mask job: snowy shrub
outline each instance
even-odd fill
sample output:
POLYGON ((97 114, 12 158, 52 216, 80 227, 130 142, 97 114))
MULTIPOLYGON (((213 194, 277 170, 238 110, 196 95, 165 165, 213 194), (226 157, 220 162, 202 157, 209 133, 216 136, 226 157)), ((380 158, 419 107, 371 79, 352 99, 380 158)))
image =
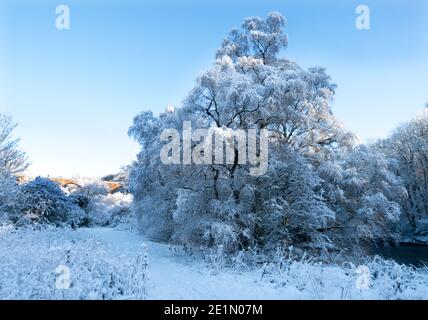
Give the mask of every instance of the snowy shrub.
POLYGON ((208 274, 216 278, 218 284, 224 281, 249 281, 244 291, 240 292, 239 298, 250 296, 254 297, 253 289, 257 292, 256 296, 262 299, 267 298, 265 294, 270 291, 272 299, 301 299, 310 300, 314 299, 353 300, 371 300, 376 299, 385 300, 426 299, 428 295, 428 270, 423 268, 419 269, 399 264, 391 260, 385 260, 379 257, 357 258, 352 262, 345 260, 341 263, 324 263, 292 247, 285 250, 279 246, 276 250, 272 250, 268 252, 262 248, 242 251, 231 254, 224 251, 222 247, 214 248, 195 249, 191 250, 187 247, 171 249, 174 255, 183 255, 196 265, 198 272, 208 274), (230 279, 226 278, 226 274, 234 274, 230 279), (199 260, 202 255, 203 261, 199 260))
POLYGON ((80 180, 79 183, 81 183, 81 187, 73 191, 69 195, 70 199, 71 199, 80 207, 85 210, 87 209, 93 199, 108 195, 107 187, 102 183, 98 181, 91 181, 84 185, 80 180))
POLYGON ((76 178, 76 179, 81 187, 70 193, 68 197, 76 204, 87 213, 86 226, 115 226, 127 219, 132 219, 130 212, 130 208, 132 201, 132 196, 128 194, 117 192, 113 194, 110 194, 106 183, 97 179, 80 178, 76 178))
POLYGON ((418 299, 426 299, 426 295, 428 294, 428 274, 426 269, 416 269, 411 266, 401 265, 391 260, 387 260, 377 257, 370 260, 366 263, 368 270, 370 270, 371 289, 377 292, 375 293, 383 299, 391 300, 418 299))
POLYGON ((90 204, 91 200, 90 198, 82 194, 74 193, 72 193, 68 196, 70 200, 82 209, 86 211, 90 204))
POLYGON ((20 189, 17 201, 20 205, 20 211, 19 215, 13 217, 13 223, 18 224, 22 224, 26 222, 47 223, 56 225, 69 224, 76 227, 82 223, 86 216, 85 212, 78 207, 75 202, 68 198, 58 185, 48 179, 38 178, 23 185, 20 189))
MULTIPOLYGON (((260 260, 250 263, 252 257, 245 254, 236 256, 234 260, 229 259, 233 265, 242 265, 245 271, 251 270, 258 273, 261 280, 272 283, 280 293, 282 287, 288 292, 294 292, 292 296, 286 296, 292 299, 309 299, 358 300, 401 300, 405 299, 410 300, 426 299, 428 295, 428 274, 425 270, 399 264, 391 260, 385 260, 379 257, 367 258, 361 265, 349 263, 327 265, 320 262, 314 262, 309 257, 304 255, 299 259, 295 259, 292 252, 290 257, 280 252, 276 255, 265 259, 270 261, 260 264, 260 260), (253 265, 257 262, 257 268, 248 269, 248 265, 253 265), (363 275, 362 270, 368 272, 363 275)), ((221 265, 216 260, 216 266, 221 265)))
POLYGON ((148 260, 146 251, 143 246, 139 252, 130 253, 122 250, 118 250, 98 241, 81 231, 73 231, 69 229, 51 229, 36 231, 26 228, 17 229, 3 226, 0 230, 0 280, 0 300, 9 299, 30 299, 57 300, 69 299, 78 300, 145 299, 147 294, 148 268, 148 260), (69 289, 62 287, 64 283, 63 277, 69 275, 69 289))
POLYGON ((116 226, 120 223, 125 222, 127 218, 132 219, 130 212, 130 208, 132 201, 132 196, 128 194, 118 193, 96 197, 91 199, 86 209, 88 216, 90 226, 116 226))

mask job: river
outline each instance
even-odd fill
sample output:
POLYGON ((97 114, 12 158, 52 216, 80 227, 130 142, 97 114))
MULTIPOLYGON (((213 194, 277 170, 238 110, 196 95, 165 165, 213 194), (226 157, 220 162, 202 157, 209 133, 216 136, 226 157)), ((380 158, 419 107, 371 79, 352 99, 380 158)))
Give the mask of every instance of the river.
POLYGON ((397 247, 381 247, 376 250, 377 254, 385 258, 394 260, 401 264, 412 265, 418 267, 428 266, 428 245, 406 244, 402 244, 397 247))

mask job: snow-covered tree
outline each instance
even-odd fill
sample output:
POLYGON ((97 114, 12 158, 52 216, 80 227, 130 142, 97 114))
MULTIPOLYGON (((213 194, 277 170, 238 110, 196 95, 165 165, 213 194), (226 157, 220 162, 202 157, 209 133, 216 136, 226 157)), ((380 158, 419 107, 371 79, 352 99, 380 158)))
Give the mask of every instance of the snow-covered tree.
POLYGON ((415 232, 422 228, 428 229, 428 113, 424 113, 423 115, 409 122, 402 125, 394 131, 389 138, 380 142, 378 147, 388 156, 395 160, 395 172, 400 178, 406 191, 406 195, 401 202, 406 223, 415 232))
POLYGON ((5 175, 11 174, 14 175, 22 172, 28 167, 28 163, 26 155, 18 148, 19 140, 12 137, 13 132, 16 127, 16 123, 12 119, 12 118, 1 113, 0 114, 0 174, 5 175))
POLYGON ((393 162, 385 156, 374 147, 360 146, 354 150, 338 157, 322 163, 318 168, 318 172, 322 180, 324 202, 337 214, 334 223, 327 228, 329 237, 337 242, 342 246, 348 247, 359 242, 366 244, 373 241, 377 242, 394 240, 398 229, 398 222, 401 212, 399 202, 405 195, 405 191, 401 184, 401 180, 393 172, 393 162))
MULTIPOLYGON (((152 237, 181 243, 223 247, 227 252, 257 246, 295 245, 310 248, 328 248, 333 246, 338 230, 348 227, 347 218, 354 222, 353 235, 365 230, 356 230, 359 221, 365 221, 366 233, 373 235, 382 224, 381 220, 394 221, 399 212, 386 191, 388 187, 376 185, 396 183, 370 169, 359 176, 360 171, 365 171, 364 156, 352 151, 355 137, 344 129, 332 114, 331 105, 336 86, 323 68, 304 69, 280 55, 287 45, 287 39, 283 31, 285 19, 277 13, 272 13, 266 19, 247 18, 241 29, 234 29, 223 42, 212 67, 198 77, 195 86, 184 100, 181 107, 168 109, 157 117, 150 111, 143 112, 135 118, 129 133, 141 146, 141 151, 131 170, 130 190, 134 197, 134 209, 140 217, 142 229, 152 237), (261 142, 262 130, 268 130, 269 157, 267 173, 259 176, 251 174, 251 165, 239 159, 241 144, 249 150, 253 146, 249 139, 242 139, 242 132, 257 131, 261 142), (173 145, 183 145, 184 137, 175 133, 183 131, 189 124, 193 128, 205 128, 211 133, 216 133, 214 141, 209 135, 191 143, 192 150, 201 141, 204 148, 194 155, 203 165, 189 165, 179 147, 172 148, 167 155, 169 166, 161 162, 161 153, 165 144, 162 140, 168 141, 173 145), (224 163, 212 162, 212 142, 217 143, 217 137, 227 151, 224 163), (338 180, 328 175, 324 163, 339 167, 337 174, 344 175, 338 180), (353 190, 353 181, 360 191, 353 190), (360 219, 350 218, 358 214, 360 219)), ((388 165, 380 160, 372 159, 373 165, 388 165)), ((390 234, 386 231, 379 238, 390 234)), ((261 151, 260 144, 255 150, 261 151)))

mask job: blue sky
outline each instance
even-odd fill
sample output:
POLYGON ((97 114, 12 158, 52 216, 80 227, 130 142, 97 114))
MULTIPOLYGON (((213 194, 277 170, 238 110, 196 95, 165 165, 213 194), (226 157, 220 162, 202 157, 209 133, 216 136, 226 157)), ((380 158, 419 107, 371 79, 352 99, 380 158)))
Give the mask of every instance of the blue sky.
POLYGON ((231 27, 238 27, 246 16, 263 16, 272 11, 278 11, 287 17, 288 24, 289 48, 284 52, 285 56, 298 62, 304 67, 324 66, 339 86, 333 108, 337 117, 364 141, 385 136, 397 125, 416 116, 428 100, 428 2, 424 0, 225 0, 180 0, 132 1, 60 0, 54 1, 2 0, 0 7, 0 111, 12 115, 19 124, 16 134, 22 138, 22 148, 26 150, 32 162, 31 173, 36 175, 67 176, 75 175, 96 176, 114 172, 134 159, 139 148, 126 135, 134 116, 143 110, 163 111, 168 104, 178 105, 192 87, 197 74, 210 67, 216 49, 231 27), (69 5, 71 13, 71 30, 61 32, 55 28, 55 8, 61 4, 69 5), (363 31, 355 29, 356 7, 361 4, 368 5, 371 11, 371 30, 363 31))

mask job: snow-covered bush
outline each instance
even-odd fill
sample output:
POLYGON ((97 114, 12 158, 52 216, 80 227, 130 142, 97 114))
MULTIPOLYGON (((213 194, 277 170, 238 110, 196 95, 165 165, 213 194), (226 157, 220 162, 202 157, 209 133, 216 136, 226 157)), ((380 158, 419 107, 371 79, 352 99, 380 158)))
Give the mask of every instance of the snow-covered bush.
POLYGON ((75 231, 65 228, 58 229, 49 228, 36 231, 29 228, 14 229, 10 226, 3 226, 0 230, 0 269, 0 300, 9 299, 41 299, 45 300, 82 299, 94 300, 129 299, 145 299, 147 293, 148 271, 148 262, 147 253, 144 247, 131 253, 113 248, 95 239, 82 231, 75 231))
POLYGON ((88 208, 94 200, 102 197, 107 195, 108 193, 107 187, 102 183, 98 181, 92 181, 87 184, 81 184, 81 187, 74 190, 69 193, 69 198, 76 203, 79 207, 83 209, 88 213, 90 209, 88 208))
POLYGON ((308 299, 359 300, 401 300, 426 299, 428 292, 428 274, 420 270, 376 257, 368 259, 360 266, 349 263, 340 266, 334 265, 328 266, 305 259, 301 260, 284 260, 279 263, 267 264, 260 269, 263 277, 281 287, 295 288, 298 293, 300 292, 301 298, 308 299))
MULTIPOLYGON (((267 251, 262 248, 242 251, 231 254, 224 251, 222 247, 202 249, 172 246, 170 250, 172 254, 196 265, 197 273, 208 274, 215 279, 215 297, 219 297, 218 288, 225 283, 233 282, 243 287, 235 297, 242 298, 255 296, 259 299, 264 299, 269 296, 274 299, 302 299, 309 300, 313 299, 348 300, 369 300, 378 299, 383 300, 424 299, 428 298, 428 269, 401 265, 391 260, 385 260, 379 257, 356 257, 351 261, 345 259, 338 263, 324 263, 320 260, 309 255, 299 253, 297 248, 289 247, 285 252, 280 246, 275 250, 267 251)), ((228 296, 228 289, 236 286, 226 286, 222 296, 228 296)))
POLYGON ((57 184, 48 179, 39 177, 21 186, 16 201, 20 206, 20 210, 19 214, 12 217, 12 222, 19 225, 27 222, 46 223, 57 225, 69 224, 76 227, 83 223, 86 217, 85 213, 72 199, 68 198, 57 184))
POLYGON ((132 203, 132 196, 129 194, 118 192, 110 194, 106 182, 97 179, 80 178, 75 178, 81 187, 69 193, 68 197, 87 213, 86 226, 115 226, 120 223, 125 222, 133 218, 130 213, 130 207, 132 203))
POLYGON ((121 223, 128 223, 126 222, 134 223, 133 218, 130 212, 130 208, 132 201, 132 197, 130 194, 116 193, 114 194, 108 194, 103 196, 92 198, 86 210, 88 216, 89 222, 89 226, 116 226, 121 223))

